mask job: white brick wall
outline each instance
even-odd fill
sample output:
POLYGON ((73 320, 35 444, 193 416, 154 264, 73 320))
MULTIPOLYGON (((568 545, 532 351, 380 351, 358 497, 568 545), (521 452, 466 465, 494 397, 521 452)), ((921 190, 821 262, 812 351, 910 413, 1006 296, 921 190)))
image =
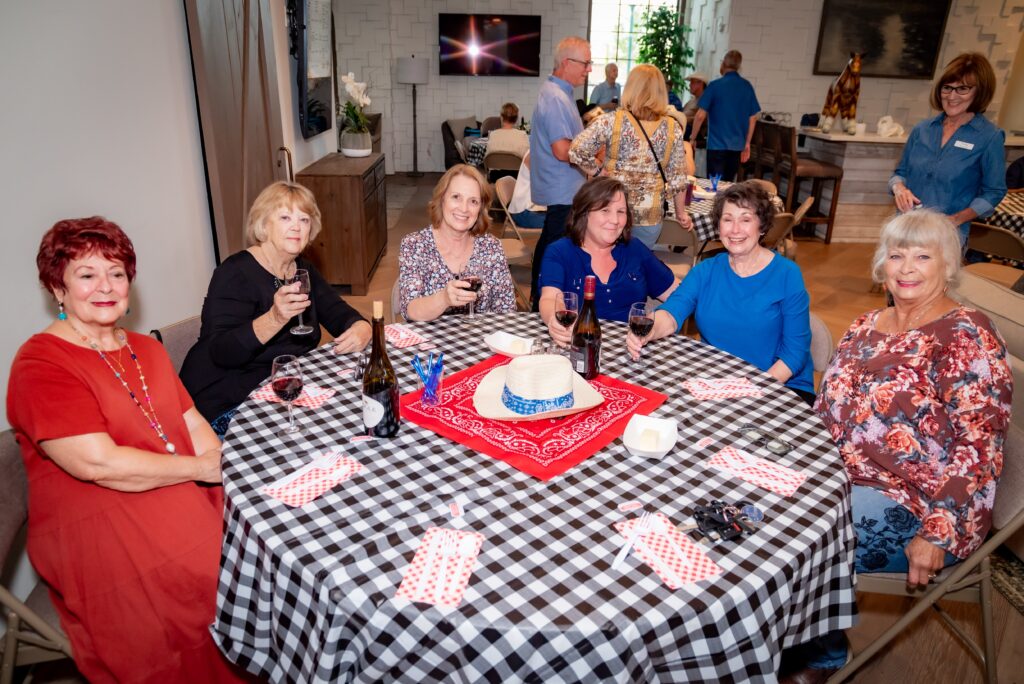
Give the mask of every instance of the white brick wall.
MULTIPOLYGON (((811 75, 824 0, 694 0, 688 22, 696 29, 693 33, 697 67, 715 77, 722 55, 731 48, 739 49, 744 55, 742 74, 754 84, 763 111, 790 112, 796 125, 802 113, 820 112, 828 87, 834 77, 811 75), (724 31, 719 29, 724 14, 726 25, 724 31)), ((962 51, 980 51, 990 59, 997 74, 997 91, 988 111, 990 118, 995 119, 1002 103, 1014 58, 1024 26, 1024 3, 1020 0, 954 0, 940 49, 938 70, 962 51)), ((863 78, 857 116, 873 130, 881 115, 890 114, 909 130, 917 122, 934 114, 927 103, 932 81, 879 78, 863 78)))
MULTIPOLYGON (((481 121, 488 116, 496 116, 505 101, 515 101, 524 116, 531 119, 539 85, 551 70, 554 45, 567 35, 586 35, 588 23, 588 1, 581 0, 494 0, 485 6, 488 11, 542 16, 541 77, 479 77, 438 75, 438 14, 443 12, 468 13, 484 11, 480 5, 464 0, 334 0, 339 75, 352 71, 359 80, 369 80, 372 103, 367 111, 383 113, 382 149, 385 153, 387 173, 411 171, 413 165, 412 86, 395 83, 395 61, 400 57, 430 58, 430 83, 417 87, 417 130, 420 170, 441 171, 444 167, 444 153, 440 127, 445 119, 474 115, 481 121)), ((582 97, 582 87, 576 95, 582 97)))

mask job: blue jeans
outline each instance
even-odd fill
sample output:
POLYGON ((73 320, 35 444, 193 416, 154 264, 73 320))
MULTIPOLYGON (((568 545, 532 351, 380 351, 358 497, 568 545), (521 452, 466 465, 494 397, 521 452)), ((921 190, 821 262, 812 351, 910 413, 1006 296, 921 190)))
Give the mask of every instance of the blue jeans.
MULTIPOLYGON (((856 572, 865 574, 878 572, 905 573, 910 569, 904 551, 906 546, 916 535, 922 523, 907 509, 873 488, 854 484, 852 488, 852 509, 854 525, 857 535, 855 566, 856 572)), ((816 669, 835 669, 844 666, 847 656, 847 642, 841 629, 823 635, 793 648, 789 655, 816 669)), ((948 566, 958 561, 957 557, 947 552, 943 564, 948 566)))
POLYGON ((522 228, 530 228, 534 229, 543 227, 546 214, 547 213, 527 210, 512 214, 512 218, 516 225, 522 228))
POLYGON ((653 249, 660 234, 662 226, 660 222, 659 223, 645 226, 633 225, 631 235, 635 238, 639 240, 650 249, 653 249))

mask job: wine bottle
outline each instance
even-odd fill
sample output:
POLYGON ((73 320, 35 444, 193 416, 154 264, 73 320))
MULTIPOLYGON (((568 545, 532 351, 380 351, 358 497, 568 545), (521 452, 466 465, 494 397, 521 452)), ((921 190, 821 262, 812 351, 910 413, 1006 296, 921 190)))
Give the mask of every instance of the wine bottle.
POLYGON ((594 379, 600 371, 601 330, 595 307, 596 276, 586 276, 584 286, 584 300, 578 317, 572 331, 570 357, 574 370, 588 380, 594 379))
POLYGON ((387 355, 383 316, 383 301, 373 301, 373 308, 371 353, 363 375, 363 421, 366 435, 376 437, 393 437, 398 433, 400 418, 399 393, 397 379, 387 355))

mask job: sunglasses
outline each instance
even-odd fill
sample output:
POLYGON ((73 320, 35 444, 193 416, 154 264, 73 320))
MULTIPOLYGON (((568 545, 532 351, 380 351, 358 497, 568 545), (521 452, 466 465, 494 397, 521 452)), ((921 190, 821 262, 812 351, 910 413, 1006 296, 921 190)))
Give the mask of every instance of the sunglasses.
POLYGON ((743 424, 738 429, 741 435, 747 440, 766 449, 771 453, 777 455, 783 455, 789 452, 793 449, 792 445, 785 441, 772 435, 757 425, 749 424, 743 424))

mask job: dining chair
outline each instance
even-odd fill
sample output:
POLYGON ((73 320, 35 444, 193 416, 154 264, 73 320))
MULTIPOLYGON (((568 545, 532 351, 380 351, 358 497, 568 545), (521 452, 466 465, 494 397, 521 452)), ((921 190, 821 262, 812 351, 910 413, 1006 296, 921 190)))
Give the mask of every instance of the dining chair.
POLYGON ((157 329, 151 330, 150 335, 162 343, 171 359, 173 365, 176 372, 180 372, 181 367, 188 352, 192 347, 198 341, 201 327, 201 317, 196 315, 157 329))
POLYGON ((762 239, 762 243, 766 248, 775 251, 788 258, 795 261, 796 251, 796 244, 793 234, 795 228, 800 224, 815 199, 808 197, 793 213, 783 212, 776 215, 773 221, 773 225, 762 239))
POLYGON ((500 128, 502 124, 500 116, 490 116, 485 118, 480 127, 480 137, 487 137, 491 131, 500 128))
POLYGON ((401 323, 406 321, 405 317, 401 314, 400 305, 400 292, 399 281, 397 277, 392 287, 390 300, 391 310, 391 319, 393 323, 401 323))
POLYGON ((972 221, 966 247, 990 256, 1019 263, 1024 262, 1024 239, 1012 231, 999 227, 980 222, 973 222, 972 221))
MULTIPOLYGON (((487 152, 484 157, 483 164, 487 178, 490 180, 495 172, 511 172, 513 178, 517 174, 522 162, 522 157, 516 154, 509 152, 499 152, 487 152)), ((506 174, 501 177, 511 177, 506 174)))
POLYGON ((747 181, 760 187, 767 192, 770 196, 774 196, 778 195, 777 186, 770 180, 759 178, 751 178, 747 181))
MULTIPOLYGON (((50 599, 48 590, 42 582, 38 582, 23 602, 13 595, 6 586, 0 584, 0 603, 3 607, 6 629, 0 641, 0 684, 9 684, 13 681, 14 668, 73 657, 70 642, 61 629, 58 615, 50 599)), ((6 569, 14 543, 27 521, 28 484, 20 450, 12 430, 0 431, 0 523, 0 576, 7 577, 6 569)))
POLYGON ((813 363, 814 371, 821 373, 827 369, 832 359, 835 350, 833 337, 827 325, 813 312, 809 312, 811 339, 810 351, 813 363))
MULTIPOLYGON (((506 176, 496 180, 495 184, 495 194, 504 213, 505 217, 503 229, 511 227, 517 238, 525 242, 524 234, 539 236, 542 231, 541 228, 530 228, 520 227, 515 221, 509 208, 514 192, 516 182, 516 178, 506 176)), ((505 231, 504 231, 497 237, 504 237, 505 231)))
POLYGON ((1024 527, 1024 430, 1011 423, 1004 443, 1003 470, 997 487, 993 511, 991 536, 969 557, 939 572, 933 583, 922 592, 907 590, 906 573, 874 573, 857 575, 857 592, 916 597, 912 607, 889 628, 829 679, 830 683, 842 682, 851 676, 931 607, 984 666, 986 683, 996 683, 996 657, 992 607, 991 555, 1003 543, 1024 527), (939 604, 940 600, 979 603, 981 615, 983 643, 980 648, 939 604))
POLYGON ((669 267, 677 278, 683 279, 695 263, 695 256, 697 252, 697 237, 693 231, 688 231, 674 218, 665 215, 662 220, 662 228, 655 245, 666 248, 655 251, 655 256, 669 267), (673 250, 677 248, 684 248, 680 253, 673 250))

